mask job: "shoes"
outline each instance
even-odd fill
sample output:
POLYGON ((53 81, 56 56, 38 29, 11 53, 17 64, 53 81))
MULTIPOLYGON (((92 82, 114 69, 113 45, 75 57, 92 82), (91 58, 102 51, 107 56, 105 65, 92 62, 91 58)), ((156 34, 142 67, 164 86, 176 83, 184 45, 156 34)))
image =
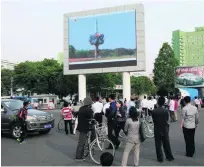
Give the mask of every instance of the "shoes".
POLYGON ((112 145, 110 145, 105 149, 113 149, 112 145))
POLYGON ((113 147, 110 147, 110 146, 105 149, 113 149, 113 147))
POLYGON ((156 160, 161 163, 163 162, 163 159, 159 159, 161 160, 156 160))
POLYGON ((18 138, 17 141, 21 144, 25 143, 25 141, 21 139, 18 138))
POLYGON ((85 161, 85 159, 83 158, 77 159, 79 158, 75 158, 75 161, 80 162, 85 161))
POLYGON ((193 157, 193 155, 187 155, 187 154, 184 156, 189 157, 193 157))
POLYGON ((118 146, 117 144, 115 148, 116 149, 118 149, 121 145, 121 141, 118 146))
POLYGON ((175 159, 173 158, 167 158, 168 161, 173 161, 175 159))

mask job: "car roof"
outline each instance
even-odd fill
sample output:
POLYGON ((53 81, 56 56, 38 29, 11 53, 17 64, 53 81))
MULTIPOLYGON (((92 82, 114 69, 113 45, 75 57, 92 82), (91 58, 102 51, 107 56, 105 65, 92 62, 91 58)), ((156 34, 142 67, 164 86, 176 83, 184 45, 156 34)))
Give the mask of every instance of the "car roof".
POLYGON ((7 101, 19 101, 21 100, 13 99, 1 99, 2 102, 7 101))

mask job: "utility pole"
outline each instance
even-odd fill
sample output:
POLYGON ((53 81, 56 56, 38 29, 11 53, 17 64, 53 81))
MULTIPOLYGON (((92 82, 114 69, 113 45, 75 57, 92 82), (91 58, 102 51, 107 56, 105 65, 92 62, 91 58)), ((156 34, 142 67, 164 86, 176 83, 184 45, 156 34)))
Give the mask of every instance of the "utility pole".
POLYGON ((12 98, 13 95, 13 77, 11 77, 11 83, 10 94, 12 98))

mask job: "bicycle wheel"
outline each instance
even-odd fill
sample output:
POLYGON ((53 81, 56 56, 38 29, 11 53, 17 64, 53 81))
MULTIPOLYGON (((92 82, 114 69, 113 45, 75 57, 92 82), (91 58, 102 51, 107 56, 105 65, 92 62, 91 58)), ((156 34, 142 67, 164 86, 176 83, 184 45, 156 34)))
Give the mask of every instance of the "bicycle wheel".
POLYGON ((65 119, 61 118, 58 123, 58 130, 64 130, 64 120, 65 119))
POLYGON ((153 138, 154 136, 154 125, 152 124, 146 124, 145 129, 145 133, 147 138, 153 138))
POLYGON ((108 139, 99 140, 99 143, 97 143, 97 139, 96 139, 91 143, 90 148, 90 156, 93 162, 99 165, 100 165, 100 158, 101 154, 105 152, 110 152, 114 157, 115 153, 115 147, 113 143, 108 139), (112 146, 113 149, 106 149, 110 146, 112 146), (100 149, 98 145, 98 144, 100 144, 100 149))

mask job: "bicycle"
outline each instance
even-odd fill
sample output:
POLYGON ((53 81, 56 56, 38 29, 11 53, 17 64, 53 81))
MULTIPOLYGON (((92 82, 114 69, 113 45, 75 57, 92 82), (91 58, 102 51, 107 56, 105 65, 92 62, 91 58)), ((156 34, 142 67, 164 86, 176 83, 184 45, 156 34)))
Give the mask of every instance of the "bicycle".
POLYGON ((144 128, 145 132, 147 138, 153 138, 154 136, 154 126, 153 122, 150 122, 145 119, 142 120, 144 124, 144 128))
MULTIPOLYGON (((146 116, 144 115, 142 110, 138 109, 138 112, 140 112, 140 117, 143 118, 142 122, 144 123, 145 133, 147 138, 153 138, 154 136, 154 125, 152 119, 149 118, 151 118, 150 116, 146 116)), ((119 134, 119 137, 124 138, 125 136, 125 134, 122 129, 119 134)))
POLYGON ((100 165, 100 156, 103 151, 107 152, 107 149, 105 149, 109 146, 112 146, 111 154, 114 156, 115 154, 115 147, 113 143, 107 138, 107 126, 106 128, 105 124, 97 124, 95 119, 91 119, 90 122, 90 126, 94 125, 94 127, 91 127, 89 133, 88 131, 86 143, 84 147, 84 157, 90 156, 93 162, 99 165, 100 165), (91 140, 91 136, 93 132, 95 136, 95 138, 92 142, 91 140), (97 154, 97 151, 99 151, 99 154, 97 154), (95 156, 96 154, 96 158, 95 156), (108 143, 105 143, 106 142, 108 143))

